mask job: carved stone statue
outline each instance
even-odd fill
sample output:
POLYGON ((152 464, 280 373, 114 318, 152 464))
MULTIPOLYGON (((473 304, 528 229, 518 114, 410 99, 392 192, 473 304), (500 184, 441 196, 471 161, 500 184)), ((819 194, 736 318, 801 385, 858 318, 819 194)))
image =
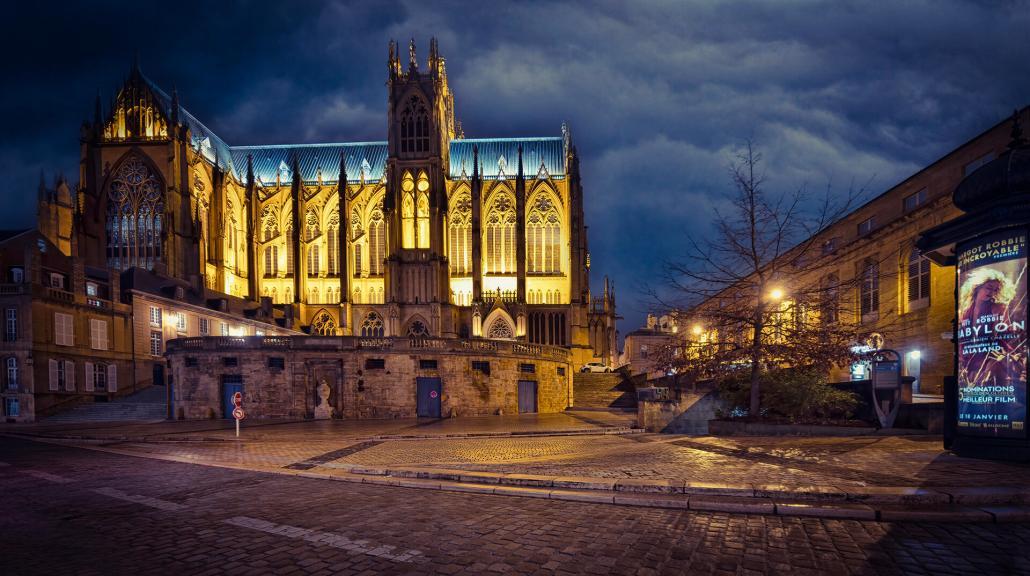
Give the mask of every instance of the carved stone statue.
POLYGON ((329 403, 329 398, 332 390, 324 378, 321 380, 317 390, 320 403, 315 407, 314 414, 315 419, 331 419, 334 411, 332 407, 329 403))

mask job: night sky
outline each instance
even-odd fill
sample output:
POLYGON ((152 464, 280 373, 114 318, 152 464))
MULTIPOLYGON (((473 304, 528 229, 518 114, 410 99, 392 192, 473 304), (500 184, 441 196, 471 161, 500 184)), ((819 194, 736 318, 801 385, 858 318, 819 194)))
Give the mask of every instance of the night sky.
POLYGON ((168 91, 177 86, 183 105, 231 145, 385 140, 387 41, 415 38, 423 66, 430 36, 436 36, 447 65, 458 116, 468 137, 557 136, 565 120, 581 153, 595 292, 606 273, 617 283, 623 335, 641 324, 649 306, 641 287, 654 282, 663 262, 682 253, 684 231, 702 229, 731 191, 727 168, 735 150, 750 137, 764 155, 767 188, 773 192, 805 187, 844 191, 854 184, 879 193, 1030 102, 1030 2, 744 2, 732 6, 709 2, 376 2, 20 2, 8 7, 3 44, 5 89, 0 92, 0 166, 5 177, 0 229, 32 226, 40 170, 50 183, 59 171, 76 181, 79 125, 90 116, 98 88, 107 103, 139 51, 143 72, 168 91))

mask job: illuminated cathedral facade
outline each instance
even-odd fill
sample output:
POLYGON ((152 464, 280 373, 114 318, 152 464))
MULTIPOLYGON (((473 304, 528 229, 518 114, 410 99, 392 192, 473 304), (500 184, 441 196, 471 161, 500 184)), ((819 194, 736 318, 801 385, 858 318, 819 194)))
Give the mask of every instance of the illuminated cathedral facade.
POLYGON ((180 105, 176 92, 170 96, 143 75, 137 64, 109 107, 97 102, 93 120, 82 128, 80 184, 73 201, 42 207, 41 231, 91 265, 123 271, 136 267, 188 282, 194 291, 210 298, 232 297, 273 308, 280 325, 315 335, 511 340, 569 348, 573 362, 613 361, 616 354, 614 290, 607 284, 599 295, 591 293, 583 191, 576 148, 566 127, 551 137, 487 139, 465 138, 459 125, 444 62, 433 39, 424 69, 411 43, 406 63, 392 42, 388 55, 386 141, 262 146, 230 146, 180 105))

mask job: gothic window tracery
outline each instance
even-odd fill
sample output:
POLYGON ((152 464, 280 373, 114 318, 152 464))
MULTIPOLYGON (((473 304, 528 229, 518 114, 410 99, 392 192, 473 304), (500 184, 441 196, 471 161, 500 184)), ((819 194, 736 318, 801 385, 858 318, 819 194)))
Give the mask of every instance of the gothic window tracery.
POLYGON ((416 227, 415 222, 415 200, 414 193, 415 183, 411 173, 406 171, 403 176, 401 184, 402 192, 401 210, 402 230, 402 247, 406 249, 416 248, 415 231, 416 227))
POLYGON ((267 242, 279 236, 280 232, 278 221, 278 215, 272 206, 266 206, 263 210, 261 215, 262 227, 262 241, 267 242))
POLYGON ((374 311, 368 313, 363 322, 361 328, 361 337, 376 337, 380 338, 384 336, 385 332, 384 324, 382 316, 376 312, 374 311))
POLYGON ((319 236, 321 232, 320 228, 318 215, 315 209, 311 208, 307 210, 305 217, 305 239, 309 241, 314 239, 319 236))
POLYGON ((502 318, 497 317, 490 326, 487 335, 488 338, 493 339, 514 339, 514 334, 512 330, 511 325, 502 318))
POLYGON ((136 267, 152 269, 154 264, 161 256, 162 229, 164 205, 163 200, 163 182, 138 155, 133 154, 124 161, 115 173, 109 187, 106 225, 108 237, 107 255, 109 266, 121 270, 136 267))
POLYGON ((488 212, 486 223, 486 274, 512 274, 516 272, 516 257, 515 234, 516 219, 514 198, 506 191, 501 191, 493 202, 488 212))
POLYGON ((463 276, 471 273, 471 204, 470 195, 466 192, 461 192, 452 200, 448 226, 449 231, 450 263, 452 275, 463 276))
POLYGON ((382 201, 373 211, 370 217, 369 227, 369 274, 372 276, 382 276, 386 250, 386 224, 382 210, 382 201))
POLYGON ((326 336, 336 335, 336 322, 332 315, 324 309, 317 313, 312 323, 312 333, 317 335, 326 336))
POLYGON ((424 322, 420 320, 414 320, 408 325, 407 336, 413 338, 426 338, 430 337, 429 331, 424 322))
POLYGON ((400 135, 401 153, 429 152, 429 115, 424 102, 416 96, 412 96, 400 116, 400 135))
POLYGON ((339 274, 339 212, 334 212, 330 217, 327 229, 327 242, 328 274, 335 276, 339 274))
POLYGON ((549 194, 539 194, 533 203, 527 218, 527 272, 531 274, 561 274, 561 220, 552 198, 549 194))

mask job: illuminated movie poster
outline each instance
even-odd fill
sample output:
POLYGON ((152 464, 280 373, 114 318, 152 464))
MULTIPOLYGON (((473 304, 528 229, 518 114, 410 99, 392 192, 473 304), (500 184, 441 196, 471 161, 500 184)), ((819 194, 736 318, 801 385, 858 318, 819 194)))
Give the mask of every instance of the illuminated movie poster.
POLYGON ((958 388, 958 428, 963 433, 1004 437, 1025 437, 1026 410, 1027 360, 1026 304, 1027 278, 1026 231, 1016 230, 996 233, 958 245, 958 388))

